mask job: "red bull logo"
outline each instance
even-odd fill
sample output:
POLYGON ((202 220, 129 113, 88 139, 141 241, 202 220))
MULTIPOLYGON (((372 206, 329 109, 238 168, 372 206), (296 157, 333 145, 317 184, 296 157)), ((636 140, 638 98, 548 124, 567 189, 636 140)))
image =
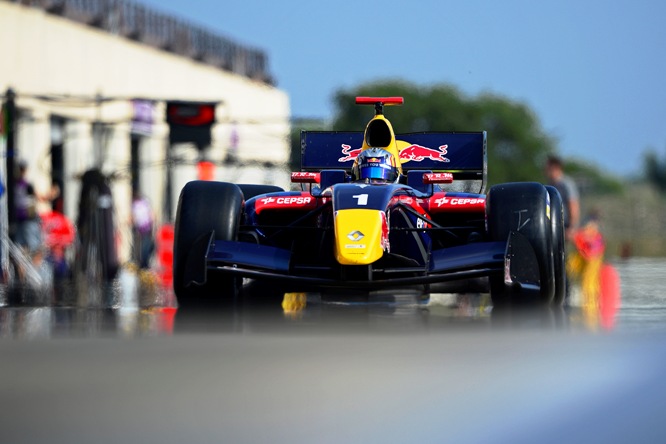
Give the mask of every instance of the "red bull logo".
MULTIPOLYGON (((450 162, 450 160, 444 156, 447 154, 448 145, 441 145, 438 149, 434 149, 415 144, 413 144, 401 150, 399 154, 400 160, 403 163, 411 161, 420 162, 425 159, 429 159, 433 161, 444 162, 450 162)), ((350 145, 342 144, 342 154, 345 156, 338 159, 339 162, 353 161, 361 152, 363 148, 353 149, 350 145)))
POLYGON ((342 154, 344 154, 344 157, 339 158, 338 161, 341 162, 346 162, 351 160, 355 160, 357 156, 361 153, 362 149, 363 148, 354 149, 352 150, 350 145, 344 144, 341 145, 342 149, 342 154))
POLYGON ((419 145, 413 144, 400 151, 400 159, 403 163, 410 161, 420 162, 426 159, 441 162, 450 162, 450 160, 443 155, 447 154, 448 145, 441 145, 438 150, 429 148, 419 145))

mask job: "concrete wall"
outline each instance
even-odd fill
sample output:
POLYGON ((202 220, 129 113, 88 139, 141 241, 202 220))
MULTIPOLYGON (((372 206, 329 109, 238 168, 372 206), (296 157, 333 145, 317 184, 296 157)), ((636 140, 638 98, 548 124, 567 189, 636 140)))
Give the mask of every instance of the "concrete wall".
MULTIPOLYGON (((74 219, 77 211, 79 187, 77 177, 87 169, 100 164, 105 173, 120 173, 113 187, 124 257, 128 254, 130 183, 129 179, 131 98, 156 99, 156 119, 151 136, 143 139, 141 145, 141 188, 150 198, 160 219, 164 205, 165 163, 168 128, 164 121, 164 100, 218 101, 212 146, 204 153, 212 161, 222 161, 229 147, 233 126, 239 135, 238 154, 242 166, 219 166, 216 171, 216 180, 250 183, 271 183, 289 187, 289 175, 285 168, 289 157, 289 101, 286 93, 270 85, 157 49, 29 7, 0 1, 0 92, 4 93, 10 86, 16 93, 21 116, 18 126, 17 146, 18 156, 29 162, 29 175, 39 191, 47 192, 50 182, 51 115, 65 118, 66 214, 74 219), (103 121, 108 127, 103 143, 95 144, 92 133, 92 121, 103 121), (267 170, 248 165, 254 160, 278 165, 267 170)), ((195 164, 199 154, 192 146, 182 145, 173 150, 180 163, 175 167, 172 206, 175 211, 179 190, 188 181, 196 178, 195 164)))

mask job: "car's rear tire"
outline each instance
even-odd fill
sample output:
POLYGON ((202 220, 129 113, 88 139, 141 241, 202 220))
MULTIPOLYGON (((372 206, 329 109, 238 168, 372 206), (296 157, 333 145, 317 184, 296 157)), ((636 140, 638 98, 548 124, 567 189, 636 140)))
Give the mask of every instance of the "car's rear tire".
POLYGON ((553 300, 553 304, 557 306, 562 305, 566 294, 566 279, 565 256, 564 216, 562 199, 560 194, 554 186, 545 186, 550 196, 550 217, 551 221, 554 267, 555 290, 553 300))
POLYGON ((503 275, 495 275, 490 277, 490 287, 493 304, 497 306, 509 304, 514 305, 539 304, 547 305, 551 303, 554 297, 556 285, 555 280, 551 221, 548 216, 550 196, 545 187, 538 183, 526 182, 528 183, 510 183, 493 186, 487 196, 487 220, 490 239, 494 241, 507 241, 511 232, 517 232, 526 237, 534 252, 538 263, 540 287, 538 295, 528 292, 520 291, 513 287, 505 284, 503 275))
POLYGON ((192 181, 187 183, 181 192, 178 204, 175 227, 173 276, 174 290, 180 306, 203 304, 221 304, 231 302, 237 297, 239 278, 222 274, 208 273, 206 281, 203 285, 187 284, 184 279, 189 253, 200 238, 214 230, 216 240, 232 241, 237 239, 243 201, 243 194, 237 185, 231 183, 207 181, 192 181))

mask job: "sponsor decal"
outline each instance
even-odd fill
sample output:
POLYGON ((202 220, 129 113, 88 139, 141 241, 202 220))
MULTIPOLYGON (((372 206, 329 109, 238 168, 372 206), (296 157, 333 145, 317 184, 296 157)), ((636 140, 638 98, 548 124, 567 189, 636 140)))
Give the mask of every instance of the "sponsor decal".
POLYGON ((450 162, 450 160, 443 155, 447 154, 448 145, 441 145, 437 150, 415 144, 407 147, 400 151, 400 160, 403 162, 411 161, 420 162, 426 159, 441 162, 450 162))
MULTIPOLYGON (((422 146, 423 145, 413 144, 401 150, 399 154, 400 161, 403 163, 411 161, 420 162, 425 159, 429 159, 433 161, 444 162, 450 162, 450 159, 445 157, 448 149, 448 145, 442 145, 435 149, 422 146)), ((343 156, 338 159, 339 162, 345 162, 355 160, 357 156, 361 153, 362 148, 354 149, 348 144, 341 144, 342 152, 343 156)))
POLYGON ((344 144, 341 145, 342 149, 342 154, 345 156, 338 159, 339 162, 346 162, 351 160, 355 160, 362 150, 362 148, 354 149, 352 150, 350 145, 344 144))
POLYGON ((291 172, 291 182, 296 183, 319 183, 320 178, 320 174, 316 172, 291 172))
POLYGON ((485 204, 485 198, 466 198, 448 197, 444 196, 434 200, 435 204, 439 207, 444 206, 474 206, 478 205, 485 204))
POLYGON ((365 249, 366 247, 366 245, 362 244, 345 244, 345 248, 348 249, 365 249))
POLYGON ((435 202, 437 205, 437 207, 441 207, 443 205, 448 203, 449 201, 449 199, 445 197, 441 197, 441 198, 436 199, 435 202))
POLYGON ((287 209, 291 207, 297 208, 306 207, 312 207, 316 206, 316 200, 312 196, 306 195, 294 195, 290 196, 269 196, 258 199, 256 206, 256 212, 258 213, 265 209, 270 209, 283 208, 287 209))
POLYGON ((355 242, 357 242, 364 238, 365 237, 363 233, 357 230, 352 232, 347 235, 347 238, 355 242))
POLYGON ((295 204, 300 205, 309 204, 313 198, 308 196, 291 196, 289 197, 279 197, 275 200, 276 204, 281 205, 290 205, 295 204))
POLYGON ((443 183, 452 183, 454 179, 453 174, 448 172, 444 173, 424 173, 423 178, 424 183, 428 184, 443 183))

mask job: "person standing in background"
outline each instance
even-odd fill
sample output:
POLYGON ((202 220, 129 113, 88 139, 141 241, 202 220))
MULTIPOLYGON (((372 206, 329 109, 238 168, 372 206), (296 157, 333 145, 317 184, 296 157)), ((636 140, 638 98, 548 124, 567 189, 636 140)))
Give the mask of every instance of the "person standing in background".
MULTIPOLYGON (((573 242, 580 219, 580 202, 578 189, 574 180, 567 176, 564 172, 562 160, 558 156, 550 155, 547 159, 545 169, 545 173, 549 184, 555 187, 561 195, 563 207, 563 222, 566 241, 573 242)), ((565 306, 569 306, 571 292, 570 281, 571 277, 568 269, 565 273, 565 293, 564 302, 565 306)), ((569 261, 567 250, 569 249, 565 245, 565 263, 569 261)))
POLYGON ((238 129, 236 121, 232 121, 231 124, 230 138, 229 143, 229 147, 226 154, 225 163, 232 164, 236 164, 239 160, 238 156, 239 140, 239 136, 238 129))
POLYGON ((572 241, 580 221, 580 202, 578 189, 574 181, 564 173, 563 164, 559 157, 552 155, 548 157, 545 170, 548 183, 556 188, 559 192, 562 198, 564 211, 564 217, 565 239, 572 241))
POLYGON ((149 200, 138 192, 133 194, 132 207, 132 220, 135 236, 135 253, 138 260, 140 269, 147 269, 155 247, 153 232, 154 228, 154 218, 149 200))
POLYGON ((26 179, 27 167, 27 163, 22 160, 18 166, 18 176, 15 182, 14 189, 14 200, 16 219, 16 230, 14 234, 14 241, 31 255, 37 252, 40 248, 42 243, 41 228, 40 220, 36 210, 37 197, 33 185, 26 179))
POLYGON ((600 289, 599 274, 603 263, 605 250, 605 241, 600 229, 599 221, 600 217, 598 212, 594 211, 584 222, 576 233, 573 241, 576 248, 570 256, 567 266, 568 271, 572 277, 581 281, 583 296, 583 306, 588 305, 597 307, 600 289))

